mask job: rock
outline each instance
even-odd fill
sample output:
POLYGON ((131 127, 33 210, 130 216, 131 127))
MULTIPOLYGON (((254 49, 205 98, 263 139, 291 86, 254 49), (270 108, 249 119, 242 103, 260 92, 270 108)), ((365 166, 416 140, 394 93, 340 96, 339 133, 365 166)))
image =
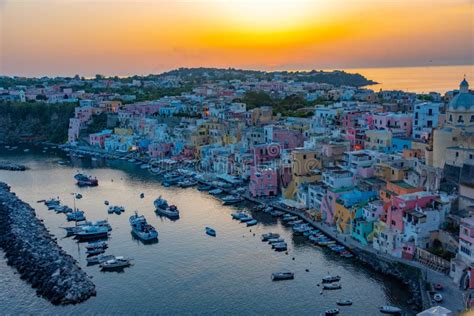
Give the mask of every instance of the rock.
MULTIPOLYGON (((34 209, 19 199, 11 192, 7 184, 0 182, 0 247, 4 250, 7 264, 16 267, 20 278, 30 283, 32 287, 37 289, 37 294, 46 298, 53 304, 73 304, 81 302, 96 294, 95 286, 91 279, 77 264, 74 258, 61 249, 56 242, 56 238, 50 234, 41 221, 37 218, 34 209)), ((0 169, 5 165, 0 162, 0 169)))

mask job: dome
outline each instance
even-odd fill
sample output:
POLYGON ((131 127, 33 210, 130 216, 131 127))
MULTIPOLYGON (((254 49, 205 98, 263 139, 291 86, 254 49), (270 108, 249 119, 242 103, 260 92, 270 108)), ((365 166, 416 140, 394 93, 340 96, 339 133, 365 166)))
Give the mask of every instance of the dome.
POLYGON ((450 102, 448 108, 451 110, 467 110, 471 109, 474 110, 474 95, 470 93, 469 92, 469 85, 465 78, 461 83, 460 86, 460 92, 455 96, 453 98, 450 102))

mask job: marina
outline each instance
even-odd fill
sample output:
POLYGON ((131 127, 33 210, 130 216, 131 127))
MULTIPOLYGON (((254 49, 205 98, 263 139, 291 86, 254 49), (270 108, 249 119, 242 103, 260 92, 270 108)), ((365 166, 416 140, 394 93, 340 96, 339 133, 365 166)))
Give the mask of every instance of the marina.
MULTIPOLYGON (((244 202, 231 206, 222 206, 221 200, 195 188, 163 187, 148 170, 130 164, 126 161, 116 160, 101 168, 88 170, 88 174, 98 178, 101 183, 99 187, 79 189, 84 198, 76 201, 77 207, 84 211, 88 220, 95 222, 105 218, 103 200, 107 199, 130 210, 138 209, 140 215, 145 215, 148 222, 159 230, 159 242, 155 244, 142 244, 129 234, 128 216, 116 216, 107 218, 113 230, 109 232, 108 247, 104 255, 87 257, 85 244, 78 244, 72 238, 60 239, 60 244, 93 276, 98 288, 98 296, 80 305, 68 307, 69 311, 84 311, 92 308, 93 303, 101 305, 108 300, 114 300, 117 310, 132 308, 121 305, 114 288, 119 287, 124 288, 122 284, 155 277, 156 271, 164 287, 155 289, 165 298, 168 292, 195 295, 199 291, 198 299, 182 303, 179 312, 187 311, 222 300, 220 293, 224 288, 234 299, 225 300, 226 309, 243 299, 249 300, 258 295, 273 302, 271 307, 255 302, 248 312, 273 311, 277 314, 289 313, 289 306, 279 303, 283 298, 295 300, 291 307, 296 308, 300 314, 320 313, 336 306, 336 301, 342 297, 351 297, 355 303, 348 307, 354 312, 365 310, 369 301, 374 312, 378 312, 378 307, 384 305, 405 306, 406 298, 401 296, 403 285, 340 257, 329 249, 315 248, 305 235, 295 236, 292 227, 283 225, 283 221, 267 213, 254 210, 255 204, 244 202), (337 291, 328 291, 314 298, 319 291, 315 284, 327 275, 327 266, 331 267, 331 274, 342 275, 344 284, 359 283, 362 289, 355 295, 345 287, 337 291), (175 222, 162 219, 155 214, 153 200, 159 194, 180 209, 180 220, 175 222), (103 273, 95 266, 114 259, 113 254, 121 255, 125 258, 133 257, 133 267, 114 273, 103 273), (303 276, 277 286, 268 298, 265 290, 269 285, 268 274, 274 271, 284 271, 288 269, 303 276), (288 254, 275 252, 265 242, 261 242, 261 235, 271 233, 270 239, 282 239, 287 245, 288 254), (231 215, 241 211, 259 222, 250 228, 232 219, 231 215), (219 232, 218 237, 211 240, 203 236, 202 229, 207 226, 219 232), (302 301, 291 294, 295 288, 299 289, 299 296, 308 297, 302 301), (209 272, 197 278, 194 269, 199 268, 209 272), (235 260, 237 255, 246 257, 244 267, 235 260), (236 292, 242 283, 246 283, 246 293, 236 292), (183 278, 178 280, 173 275, 178 268, 183 278), (208 273, 227 276, 209 279, 208 273), (376 297, 366 298, 371 293, 377 293, 376 297), (314 301, 313 306, 307 306, 307 301, 314 301), (187 264, 190 260, 194 263, 192 268, 187 264), (210 261, 209 252, 212 248, 213 254, 210 261), (258 260, 254 259, 256 253, 260 254, 258 260), (144 198, 138 196, 143 192, 144 198), (299 305, 299 301, 306 303, 299 305)), ((31 171, 35 179, 58 179, 46 186, 21 187, 25 184, 23 177, 8 178, 9 174, 0 172, 0 180, 10 182, 21 198, 38 208, 38 214, 57 237, 61 238, 65 233, 61 226, 67 226, 64 216, 48 211, 47 207, 34 203, 49 196, 57 196, 62 201, 68 201, 75 184, 70 180, 78 166, 61 166, 47 159, 31 171)), ((159 307, 170 313, 177 310, 152 299, 148 300, 127 290, 124 294, 133 298, 133 306, 144 312, 159 307)), ((33 296, 17 293, 21 299, 30 302, 33 307, 47 312, 51 307, 33 296)), ((12 272, 4 274, 12 278, 11 282, 15 282, 12 272)), ((1 273, 11 268, 1 266, 1 273)), ((32 162, 25 156, 25 164, 32 162)))

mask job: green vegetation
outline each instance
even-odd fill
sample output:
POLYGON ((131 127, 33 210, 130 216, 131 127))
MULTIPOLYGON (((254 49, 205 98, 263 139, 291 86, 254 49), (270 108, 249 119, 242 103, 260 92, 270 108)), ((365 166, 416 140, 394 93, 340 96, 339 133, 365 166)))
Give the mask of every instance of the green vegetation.
POLYGON ((283 116, 302 117, 308 117, 313 115, 314 109, 313 107, 317 104, 323 104, 325 101, 321 99, 313 102, 306 101, 302 96, 296 94, 288 96, 283 99, 273 99, 268 93, 261 91, 250 91, 245 94, 243 98, 233 100, 236 102, 242 102, 247 105, 247 109, 251 109, 263 106, 272 106, 273 114, 275 115, 279 113, 283 116))
POLYGON ((0 102, 0 142, 13 143, 24 141, 48 141, 56 143, 62 143, 67 141, 67 135, 69 123, 69 118, 73 117, 75 104, 48 104, 40 102, 27 103, 13 102, 0 102))
POLYGON ((101 113, 101 114, 93 116, 91 122, 87 127, 87 134, 96 133, 101 131, 105 129, 107 129, 107 114, 105 113, 101 113))

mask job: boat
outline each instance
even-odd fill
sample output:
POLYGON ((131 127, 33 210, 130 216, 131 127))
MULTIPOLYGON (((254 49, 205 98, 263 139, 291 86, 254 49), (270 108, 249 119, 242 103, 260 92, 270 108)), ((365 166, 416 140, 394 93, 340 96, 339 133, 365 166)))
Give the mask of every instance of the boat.
POLYGON ((75 195, 75 198, 78 199, 82 199, 83 195, 82 197, 82 194, 79 193, 75 195))
POLYGON ((284 280, 294 279, 294 273, 290 272, 275 272, 277 273, 272 273, 271 277, 273 281, 284 280))
POLYGON ((147 241, 154 240, 158 238, 158 233, 157 231, 152 225, 148 224, 144 216, 143 215, 139 216, 136 211, 135 214, 130 217, 129 220, 130 224, 132 228, 132 233, 137 236, 140 240, 147 241))
POLYGON ((48 208, 49 209, 53 209, 56 207, 54 206, 60 205, 60 200, 52 198, 53 199, 51 199, 44 201, 44 203, 48 208))
POLYGON ((390 314, 401 314, 402 310, 399 308, 398 307, 385 305, 380 307, 379 310, 381 313, 390 314))
POLYGON ((144 164, 139 167, 142 169, 149 169, 150 167, 150 165, 148 164, 144 164))
POLYGON ((286 251, 287 249, 287 243, 285 242, 280 242, 278 243, 274 243, 272 244, 272 248, 276 251, 286 251))
POLYGON ((270 211, 270 215, 274 217, 279 217, 283 215, 284 213, 284 212, 276 210, 275 210, 271 212, 270 211))
POLYGON ((197 186, 197 181, 189 180, 185 180, 178 182, 178 186, 182 188, 186 188, 195 186, 196 184, 197 186))
POLYGON ((253 226, 257 224, 258 223, 257 220, 253 219, 251 220, 246 222, 246 225, 249 226, 253 226))
POLYGON ((143 200, 144 197, 144 193, 141 193, 140 195, 140 199, 141 197, 143 200))
POLYGON ((212 189, 212 186, 208 185, 202 185, 198 186, 197 190, 200 191, 208 191, 212 189))
POLYGON ((126 258, 122 257, 115 257, 115 258, 101 263, 100 266, 103 270, 110 270, 122 268, 130 266, 131 264, 130 260, 126 258))
POLYGON ((75 237, 78 239, 97 239, 109 237, 108 236, 109 229, 105 226, 89 225, 86 226, 77 226, 81 228, 75 231, 75 237))
POLYGON ((167 201, 160 196, 159 198, 158 198, 154 201, 155 211, 157 214, 165 216, 171 219, 178 219, 179 217, 179 211, 175 205, 168 205, 167 201))
POLYGON ((206 227, 205 230, 206 234, 210 236, 215 237, 216 235, 216 231, 213 229, 209 227, 206 227))
POLYGON ((297 220, 298 218, 297 216, 293 216, 289 215, 291 216, 283 216, 282 219, 284 222, 289 222, 297 220))
POLYGON ((86 249, 90 249, 103 248, 107 248, 108 246, 107 242, 103 241, 99 241, 95 242, 91 242, 86 245, 86 249))
POLYGON ((333 309, 329 309, 325 311, 324 315, 328 316, 331 315, 335 315, 339 314, 339 309, 337 308, 331 308, 333 309))
POLYGON ((438 303, 439 303, 443 301, 443 297, 442 294, 438 293, 436 293, 435 295, 434 293, 433 300, 438 303))
POLYGON ((86 218, 83 211, 76 210, 76 211, 71 212, 66 214, 68 222, 69 221, 82 221, 86 219, 86 218))
POLYGON ((241 216, 239 220, 241 220, 239 221, 245 223, 253 220, 253 219, 250 215, 246 214, 243 216, 241 216))
POLYGON ((338 300, 336 303, 337 305, 342 306, 349 306, 353 304, 352 300, 348 300, 350 299, 346 300, 338 300))
POLYGON ((342 288, 341 284, 337 283, 330 283, 328 284, 324 284, 323 287, 324 290, 335 290, 340 289, 342 288))
POLYGON ((280 235, 276 233, 273 233, 269 232, 271 233, 262 234, 261 236, 261 240, 264 241, 268 241, 270 239, 276 239, 280 237, 280 235))
POLYGON ((84 186, 97 186, 98 184, 98 180, 95 178, 91 178, 93 177, 80 173, 79 173, 74 176, 74 177, 76 180, 77 181, 76 184, 81 187, 84 186))
POLYGON ((109 205, 109 201, 107 200, 105 200, 104 203, 105 205, 109 205))
POLYGON ((312 230, 311 229, 311 227, 309 225, 305 224, 301 225, 298 225, 293 227, 293 233, 296 235, 302 235, 304 232, 312 230))
POLYGON ((123 212, 125 211, 124 207, 120 206, 111 206, 109 207, 107 212, 110 214, 111 214, 115 213, 119 215, 123 212))
POLYGON ((268 239, 268 243, 271 244, 284 242, 284 239, 282 238, 270 238, 272 239, 268 239))
POLYGON ((233 219, 239 220, 244 217, 249 216, 246 213, 242 212, 234 212, 236 213, 232 213, 231 215, 233 219))
POLYGON ((91 256, 96 255, 97 255, 101 254, 105 252, 105 249, 103 248, 95 248, 93 249, 88 249, 86 252, 86 254, 91 256))
POLYGON ((330 283, 337 282, 341 280, 341 277, 337 275, 338 276, 333 276, 329 275, 324 277, 323 276, 322 282, 325 283, 330 283))
POLYGON ((86 259, 88 264, 98 264, 111 260, 115 259, 115 256, 113 255, 108 255, 100 254, 102 255, 98 255, 89 257, 86 259))
POLYGON ((224 192, 223 191, 222 189, 217 189, 219 188, 211 190, 210 189, 209 194, 214 195, 218 195, 224 192))
POLYGON ((320 241, 319 240, 318 245, 322 246, 326 246, 331 245, 336 243, 335 241, 331 240, 322 240, 324 241, 320 241))
POLYGON ((226 196, 221 199, 224 205, 230 205, 242 202, 244 200, 241 196, 237 195, 229 195, 227 196, 226 196))

